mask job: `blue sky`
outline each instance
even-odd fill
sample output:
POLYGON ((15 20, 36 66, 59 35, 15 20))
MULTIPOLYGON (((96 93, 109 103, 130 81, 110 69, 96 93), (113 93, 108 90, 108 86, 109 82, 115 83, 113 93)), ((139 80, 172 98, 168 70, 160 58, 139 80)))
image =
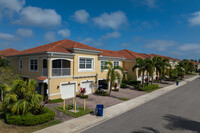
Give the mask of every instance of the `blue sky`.
POLYGON ((22 50, 55 41, 65 39, 69 39, 83 43, 94 47, 113 50, 128 49, 136 52, 161 54, 182 59, 187 58, 200 59, 200 0, 118 0, 0 0, 0 50, 11 47, 20 50, 22 50))

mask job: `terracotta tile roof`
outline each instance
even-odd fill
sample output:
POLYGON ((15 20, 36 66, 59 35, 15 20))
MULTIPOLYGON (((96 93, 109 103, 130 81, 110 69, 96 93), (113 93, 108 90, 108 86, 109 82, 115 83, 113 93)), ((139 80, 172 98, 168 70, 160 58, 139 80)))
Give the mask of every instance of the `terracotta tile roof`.
POLYGON ((111 57, 119 57, 124 58, 124 56, 118 52, 117 51, 107 50, 99 49, 98 50, 103 52, 99 54, 99 55, 111 57))
POLYGON ((143 53, 140 53, 140 55, 147 59, 151 58, 151 56, 147 54, 143 53))
POLYGON ((193 61, 189 61, 191 62, 195 65, 199 65, 200 63, 193 61))
POLYGON ((154 54, 150 54, 148 55, 152 57, 156 57, 167 58, 165 56, 154 54))
POLYGON ((19 52, 18 50, 11 48, 10 48, 0 51, 0 56, 7 56, 15 54, 19 52))
POLYGON ((175 60, 180 62, 181 61, 183 60, 177 59, 175 57, 175 60))
POLYGON ((138 53, 132 51, 130 50, 124 49, 117 52, 122 55, 127 59, 135 59, 140 58, 145 59, 143 56, 138 53))
POLYGON ((47 79, 47 77, 41 76, 37 78, 36 79, 36 80, 43 81, 47 79))
POLYGON ((28 54, 44 52, 53 52, 68 53, 72 53, 71 49, 74 48, 85 49, 90 50, 101 51, 100 55, 104 56, 117 57, 123 57, 122 55, 115 51, 107 50, 100 49, 89 46, 84 44, 67 39, 63 40, 62 40, 54 42, 47 44, 32 48, 18 52, 16 55, 28 54))

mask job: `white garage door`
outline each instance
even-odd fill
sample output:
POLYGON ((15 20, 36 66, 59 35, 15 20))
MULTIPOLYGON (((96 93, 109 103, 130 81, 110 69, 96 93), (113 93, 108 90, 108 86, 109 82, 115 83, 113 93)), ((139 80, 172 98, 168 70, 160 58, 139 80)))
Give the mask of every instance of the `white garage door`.
POLYGON ((93 85, 93 81, 89 81, 85 82, 82 82, 82 88, 86 88, 86 93, 84 94, 91 94, 92 93, 93 85))
POLYGON ((70 83, 72 84, 63 84, 62 83, 61 88, 60 92, 61 90, 61 95, 62 99, 65 99, 75 97, 75 87, 76 89, 75 85, 77 84, 73 83, 70 83))

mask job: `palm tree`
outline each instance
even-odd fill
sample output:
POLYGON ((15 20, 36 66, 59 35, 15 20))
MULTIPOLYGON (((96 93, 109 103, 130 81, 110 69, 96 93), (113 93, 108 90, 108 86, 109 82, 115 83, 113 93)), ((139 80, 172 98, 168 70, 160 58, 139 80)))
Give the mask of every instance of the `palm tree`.
POLYGON ((149 83, 149 77, 153 77, 154 69, 154 65, 152 60, 150 59, 146 59, 145 62, 146 60, 146 65, 147 79, 147 83, 149 83))
POLYGON ((160 66, 161 64, 162 72, 162 78, 165 78, 166 74, 168 77, 170 72, 171 66, 169 62, 169 59, 166 58, 162 60, 160 66))
POLYGON ((149 59, 144 59, 144 60, 140 58, 137 58, 136 60, 136 64, 137 65, 133 66, 132 70, 134 73, 135 69, 139 68, 138 69, 138 75, 140 75, 141 76, 142 74, 142 87, 144 87, 144 77, 145 71, 150 71, 151 66, 152 67, 150 63, 149 64, 149 59))
MULTIPOLYGON (((4 84, 8 84, 7 85, 11 84, 13 80, 15 80, 20 79, 19 75, 14 74, 11 68, 7 67, 6 68, 2 67, 0 67, 0 85, 1 97, 1 101, 3 101, 4 96, 7 90, 6 89, 8 88, 5 88, 4 84)), ((0 60, 0 64, 2 63, 0 60)))
POLYGON ((102 72, 104 70, 108 70, 107 75, 107 83, 110 83, 109 96, 111 95, 112 88, 115 84, 116 79, 117 80, 119 84, 121 81, 121 77, 120 70, 123 74, 123 69, 119 66, 113 67, 113 63, 111 62, 105 62, 105 66, 102 68, 102 72))
POLYGON ((2 104, 4 112, 7 113, 7 112, 12 114, 21 115, 25 115, 27 112, 32 111, 34 112, 36 110, 42 105, 40 104, 43 98, 43 96, 39 94, 35 91, 35 87, 37 86, 37 82, 34 80, 29 80, 28 84, 26 81, 20 80, 14 80, 11 86, 4 84, 4 86, 8 91, 6 95, 2 104))
POLYGON ((153 78, 154 74, 155 71, 157 76, 158 74, 161 75, 162 71, 161 65, 162 59, 161 57, 155 57, 157 56, 153 57, 151 60, 147 61, 151 64, 151 67, 149 69, 149 73, 152 79, 151 80, 151 84, 153 84, 154 76, 153 78))

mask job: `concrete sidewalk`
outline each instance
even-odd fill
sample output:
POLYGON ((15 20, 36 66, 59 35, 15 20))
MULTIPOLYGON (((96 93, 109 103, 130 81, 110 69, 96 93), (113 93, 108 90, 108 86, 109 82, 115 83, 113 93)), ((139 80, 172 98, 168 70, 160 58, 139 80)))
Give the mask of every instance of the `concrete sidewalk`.
POLYGON ((179 86, 173 85, 171 85, 161 89, 155 91, 138 97, 122 103, 104 109, 104 116, 102 117, 98 117, 90 115, 86 115, 75 119, 64 122, 60 124, 43 129, 35 132, 36 133, 47 133, 45 132, 52 133, 68 133, 79 132, 89 128, 100 123, 112 118, 123 113, 128 111, 141 105, 158 97, 179 87, 184 85, 188 82, 192 81, 198 78, 200 76, 195 76, 193 77, 185 80, 181 82, 180 82, 179 86))

